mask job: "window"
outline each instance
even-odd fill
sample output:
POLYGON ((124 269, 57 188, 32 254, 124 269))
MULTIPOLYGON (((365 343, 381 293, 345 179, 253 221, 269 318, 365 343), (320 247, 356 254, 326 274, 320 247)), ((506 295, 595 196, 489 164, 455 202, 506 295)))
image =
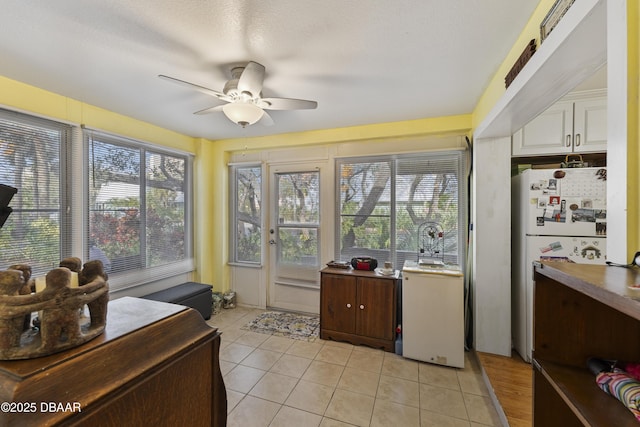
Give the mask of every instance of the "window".
POLYGON ((230 165, 231 201, 231 210, 230 214, 232 226, 230 239, 231 245, 231 262, 257 265, 261 263, 262 234, 261 230, 262 190, 262 169, 260 165, 230 165))
POLYGON ((389 156, 338 160, 336 170, 337 218, 336 259, 347 260, 357 256, 372 256, 380 262, 391 261, 399 269, 406 259, 417 260, 419 248, 423 244, 417 236, 420 225, 429 222, 438 224, 443 230, 443 250, 439 251, 437 257, 442 256, 447 263, 463 264, 466 232, 466 185, 463 151, 441 153, 415 154, 408 156, 389 156))
POLYGON ((142 270, 182 262, 191 258, 190 213, 188 202, 190 183, 190 156, 164 151, 150 145, 96 132, 87 131, 85 137, 88 159, 87 187, 88 191, 88 233, 87 237, 88 259, 101 259, 110 273, 142 270))
POLYGON ((65 156, 71 140, 71 126, 0 109, 0 183, 17 188, 17 192, 9 205, 13 210, 0 232, 0 267, 4 269, 13 264, 24 263, 31 265, 33 275, 42 275, 58 265, 61 259, 69 255, 70 243, 66 241, 66 212, 63 208, 67 203, 66 186, 63 172, 66 166, 65 156))

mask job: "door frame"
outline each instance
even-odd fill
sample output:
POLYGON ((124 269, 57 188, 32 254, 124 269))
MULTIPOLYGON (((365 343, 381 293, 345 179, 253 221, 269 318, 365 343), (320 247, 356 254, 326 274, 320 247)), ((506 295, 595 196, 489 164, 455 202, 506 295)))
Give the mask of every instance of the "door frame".
POLYGON ((333 174, 334 166, 328 160, 272 162, 266 164, 267 194, 264 200, 266 204, 265 239, 265 254, 264 252, 266 306, 272 308, 319 314, 320 288, 320 271, 323 265, 331 259, 333 249, 335 216, 333 208, 335 201, 332 196, 334 187, 333 182, 333 174), (295 283, 295 280, 277 280, 276 273, 277 249, 268 243, 272 239, 270 231, 276 229, 276 212, 274 204, 277 200, 275 178, 276 173, 299 172, 315 172, 319 172, 320 204, 318 235, 319 247, 317 273, 312 280, 295 283), (283 293, 287 294, 283 299, 283 293), (296 298, 301 301, 295 302, 296 298))

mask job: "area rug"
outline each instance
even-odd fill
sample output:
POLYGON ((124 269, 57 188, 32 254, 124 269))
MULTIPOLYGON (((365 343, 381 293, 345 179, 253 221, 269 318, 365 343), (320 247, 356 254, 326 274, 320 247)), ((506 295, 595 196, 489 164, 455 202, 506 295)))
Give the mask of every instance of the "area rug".
POLYGON ((309 316, 286 312, 269 311, 259 315, 253 320, 241 328, 242 329, 254 332, 268 334, 312 342, 318 338, 319 330, 319 318, 316 316, 309 316))

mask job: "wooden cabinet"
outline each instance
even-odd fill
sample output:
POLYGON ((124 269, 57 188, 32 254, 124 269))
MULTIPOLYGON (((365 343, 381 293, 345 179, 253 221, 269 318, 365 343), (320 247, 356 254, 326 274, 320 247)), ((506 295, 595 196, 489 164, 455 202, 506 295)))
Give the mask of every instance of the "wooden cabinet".
POLYGON ((636 362, 640 361, 640 297, 640 291, 629 289, 628 285, 640 283, 640 269, 565 263, 542 263, 535 266, 534 313, 534 349, 533 353, 534 385, 534 426, 546 427, 561 426, 612 426, 621 427, 638 425, 634 416, 624 405, 597 387, 594 377, 587 368, 587 360, 591 357, 636 362))
POLYGON ((512 155, 517 156, 582 153, 589 152, 604 152, 607 148, 607 109, 606 96, 595 96, 591 91, 586 95, 582 94, 566 98, 558 102, 516 132, 512 137, 512 155))
POLYGON ((325 339, 331 339, 341 341, 347 341, 357 345, 362 344, 392 352, 395 348, 397 310, 396 312, 399 271, 390 276, 383 276, 374 272, 325 268, 321 272, 320 319, 320 338, 325 339))
POLYGON ((218 356, 221 333, 207 325, 197 311, 183 306, 129 297, 125 297, 109 302, 107 324, 103 334, 82 345, 63 352, 40 358, 12 361, 0 361, 0 402, 16 402, 15 413, 8 407, 0 413, 0 426, 170 426, 183 425, 208 427, 226 425, 226 393, 220 370, 218 356))

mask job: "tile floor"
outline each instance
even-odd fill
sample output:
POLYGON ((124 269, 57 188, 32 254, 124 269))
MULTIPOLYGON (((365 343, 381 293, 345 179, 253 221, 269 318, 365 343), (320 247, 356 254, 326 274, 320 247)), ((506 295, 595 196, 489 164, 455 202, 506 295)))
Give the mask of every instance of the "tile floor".
POLYGON ((360 346, 318 339, 313 343, 246 331, 240 328, 256 317, 262 310, 237 307, 213 316, 208 323, 222 331, 220 363, 227 391, 229 427, 276 426, 306 427, 311 426, 385 426, 458 427, 501 426, 500 420, 490 398, 474 353, 466 353, 465 369, 449 368, 405 359, 395 354, 360 346))

